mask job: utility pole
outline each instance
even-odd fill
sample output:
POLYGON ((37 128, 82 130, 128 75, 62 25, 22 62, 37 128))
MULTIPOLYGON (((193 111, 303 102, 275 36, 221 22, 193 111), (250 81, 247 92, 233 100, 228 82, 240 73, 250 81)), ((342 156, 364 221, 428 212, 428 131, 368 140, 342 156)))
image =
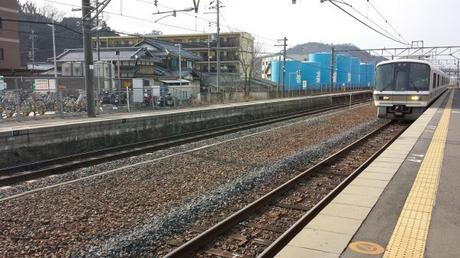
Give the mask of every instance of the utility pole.
POLYGON ((57 80, 57 68, 56 51, 56 46, 55 33, 55 29, 54 20, 52 25, 50 25, 52 29, 52 33, 53 47, 53 53, 54 69, 54 76, 57 80))
POLYGON ((217 50, 216 48, 217 54, 216 53, 217 60, 217 72, 216 83, 218 93, 219 91, 219 85, 220 67, 220 0, 216 0, 216 4, 217 20, 217 50))
POLYGON ((55 28, 54 20, 52 25, 50 25, 52 29, 53 50, 54 71, 55 84, 59 99, 59 106, 60 112, 62 115, 63 111, 62 94, 60 87, 59 89, 59 87, 57 69, 56 50, 55 28))
POLYGON ((331 52, 331 59, 330 64, 331 62, 330 71, 330 92, 332 93, 334 89, 334 76, 335 58, 335 49, 332 45, 331 52))
POLYGON ((459 82, 460 84, 460 62, 458 59, 457 61, 457 87, 458 87, 460 86, 459 82))
MULTIPOLYGON (((216 40, 217 40, 216 45, 216 66, 217 64, 216 71, 216 85, 218 93, 219 91, 220 67, 220 19, 220 8, 222 8, 220 0, 212 0, 210 4, 209 10, 210 9, 216 9, 217 18, 217 22, 216 23, 217 27, 216 40), (213 6, 213 5, 215 1, 215 6, 213 6)), ((195 10, 195 12, 197 12, 197 8, 199 3, 199 1, 197 2, 194 0, 195 10)))
POLYGON ((179 83, 181 87, 182 85, 182 72, 181 63, 182 65, 181 58, 181 44, 175 44, 175 47, 176 45, 179 49, 179 55, 178 60, 179 58, 178 62, 179 60, 178 64, 179 62, 179 83))
POLYGON ((280 77, 281 71, 281 55, 279 55, 278 60, 278 90, 281 85, 281 75, 280 77))
POLYGON ((91 14, 91 8, 90 0, 82 0, 82 19, 83 37, 84 59, 85 63, 84 65, 85 79, 85 83, 87 99, 87 113, 88 117, 96 117, 95 102, 93 79, 94 70, 93 57, 92 47, 91 40, 91 27, 92 23, 91 14))
MULTIPOLYGON (((96 37, 97 37, 96 41, 97 55, 97 61, 100 61, 100 36, 99 25, 100 27, 99 12, 96 17, 96 37)), ((100 1, 96 0, 96 9, 99 6, 99 2, 100 1)))
POLYGON ((279 39, 278 42, 283 41, 283 45, 274 45, 277 46, 283 46, 283 67, 282 86, 282 95, 284 98, 285 94, 285 87, 286 69, 286 54, 287 42, 288 40, 285 36, 283 39, 279 39))
POLYGON ((31 39, 32 48, 31 50, 32 68, 32 75, 33 75, 35 68, 35 38, 38 36, 36 36, 34 31, 32 28, 31 34, 32 35, 28 38, 31 39))
MULTIPOLYGON (((101 68, 100 49, 100 37, 99 24, 100 26, 99 14, 97 14, 96 17, 96 42, 97 62, 97 66, 95 67, 97 72, 97 89, 99 93, 101 89, 100 83, 101 79, 101 70, 105 69, 104 68, 102 65, 102 69, 101 68)), ((96 7, 97 9, 99 5, 99 1, 97 0, 96 0, 96 7)))
POLYGON ((212 37, 208 36, 208 43, 207 41, 208 49, 208 77, 209 79, 211 65, 210 60, 210 53, 211 55, 210 51, 211 47, 210 42, 211 42, 211 38, 212 37))

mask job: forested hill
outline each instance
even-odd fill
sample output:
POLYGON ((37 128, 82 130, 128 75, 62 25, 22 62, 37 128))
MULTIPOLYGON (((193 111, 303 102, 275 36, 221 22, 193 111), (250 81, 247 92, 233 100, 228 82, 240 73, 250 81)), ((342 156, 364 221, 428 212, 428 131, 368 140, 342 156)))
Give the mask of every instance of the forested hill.
MULTIPOLYGON (((316 42, 310 42, 308 43, 300 44, 288 49, 286 54, 290 57, 295 59, 302 60, 308 59, 308 55, 311 53, 322 52, 330 52, 332 45, 316 42)), ((383 58, 370 55, 369 53, 361 51, 352 51, 347 53, 358 58, 363 62, 373 62, 377 63, 384 60, 383 58)), ((340 52, 340 50, 360 50, 358 47, 352 44, 338 44, 333 47, 340 52)))
MULTIPOLYGON (((64 49, 75 48, 82 48, 81 22, 81 18, 73 17, 65 17, 54 8, 50 6, 39 7, 32 1, 28 1, 23 4, 19 3, 18 19, 21 20, 31 21, 32 23, 28 23, 22 22, 18 23, 18 29, 20 40, 21 61, 23 65, 32 61, 32 37, 35 37, 35 62, 42 62, 53 56, 53 51, 52 32, 51 27, 46 24, 38 24, 32 22, 49 22, 55 21, 55 23, 64 26, 56 26, 56 44, 57 54, 62 53, 64 49)), ((103 22, 100 32, 101 35, 111 36, 112 35, 118 35, 113 31, 103 22)))

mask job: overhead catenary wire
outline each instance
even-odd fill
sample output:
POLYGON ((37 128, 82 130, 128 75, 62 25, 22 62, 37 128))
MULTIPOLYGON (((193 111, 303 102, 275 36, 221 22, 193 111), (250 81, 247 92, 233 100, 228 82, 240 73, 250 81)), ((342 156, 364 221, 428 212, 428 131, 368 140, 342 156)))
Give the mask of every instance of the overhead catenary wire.
POLYGON ((52 22, 35 21, 18 19, 2 18, 2 21, 5 22, 9 22, 24 23, 35 24, 39 24, 52 25, 59 26, 73 32, 77 34, 82 34, 82 33, 64 25, 58 23, 52 22))
MULTIPOLYGON (((182 14, 192 17, 195 17, 196 15, 197 19, 199 19, 208 23, 215 24, 216 24, 216 21, 204 18, 195 14, 185 13, 182 14)), ((258 38, 265 39, 266 41, 270 41, 275 43, 278 42, 274 39, 269 38, 264 36, 252 33, 251 34, 258 38)), ((226 27, 230 30, 228 31, 244 31, 238 28, 234 27, 233 27, 227 24, 224 24, 224 27, 226 27)), ((158 6, 169 9, 174 10, 174 8, 172 7, 161 4, 157 4, 158 6)), ((137 1, 151 4, 153 3, 148 1, 142 0, 137 0, 137 1)), ((223 19, 225 20, 224 16, 223 19)))
MULTIPOLYGON (((164 26, 178 29, 186 31, 194 31, 196 30, 192 29, 176 25, 167 24, 158 22, 154 23, 153 20, 138 17, 115 12, 109 11, 104 10, 102 13, 104 13, 117 16, 126 18, 152 24, 155 24, 164 26)), ((74 7, 81 7, 81 6, 73 4, 65 3, 57 1, 51 0, 45 0, 45 1, 54 3, 67 6, 74 7)))
MULTIPOLYGON (((352 5, 350 4, 349 6, 357 13, 369 21, 380 29, 387 33, 389 35, 394 38, 398 38, 399 37, 402 41, 406 42, 407 45, 411 44, 406 40, 398 33, 396 33, 396 36, 394 35, 390 32, 381 26, 357 9, 352 5)), ((345 1, 344 3, 347 5, 348 5, 345 1)))
POLYGON ((326 1, 329 2, 336 7, 351 17, 357 21, 370 29, 386 38, 403 45, 407 45, 408 44, 384 33, 378 30, 366 23, 349 12, 337 4, 333 1, 331 0, 326 1))
MULTIPOLYGON (((254 36, 261 39, 275 43, 277 43, 277 40, 273 39, 260 35, 254 33, 250 33, 254 36)), ((243 31, 241 29, 224 24, 224 27, 226 27, 230 30, 228 31, 243 31)), ((208 23, 216 24, 216 22, 212 20, 204 18, 200 16, 197 16, 197 18, 201 20, 205 21, 208 23)), ((158 4, 158 6, 171 9, 175 9, 169 6, 163 5, 158 4)), ((184 15, 194 17, 197 15, 195 15, 188 13, 184 13, 184 15)), ((143 0, 142 0, 136 0, 138 1, 147 3, 151 3, 143 0)), ((222 14, 220 15, 223 17, 224 21, 225 19, 222 14)), ((227 23, 226 20, 225 23, 227 23)))
MULTIPOLYGON (((10 29, 2 29, 2 31, 15 32, 31 35, 37 35, 36 33, 32 33, 31 31, 18 30, 10 29)), ((55 38, 64 39, 72 39, 79 40, 82 38, 73 37, 59 36, 55 36, 55 38)), ((61 33, 64 31, 59 32, 61 33)))
MULTIPOLYGON (((168 24, 160 22, 154 23, 152 20, 138 17, 110 11, 104 10, 103 13, 104 13, 117 16, 126 18, 143 22, 150 24, 162 25, 163 26, 191 32, 195 32, 195 29, 189 28, 184 27, 177 25, 168 24)), ((67 3, 65 3, 53 0, 45 0, 45 1, 57 4, 73 7, 79 8, 82 6, 73 4, 67 3)), ((251 33, 254 36, 258 38, 264 39, 271 42, 276 42, 276 40, 263 36, 251 33)), ((198 18, 200 19, 215 24, 215 22, 201 17, 198 18)), ((185 13, 183 13, 183 14, 195 17, 194 16, 193 14, 185 13)), ((261 44, 268 46, 272 46, 272 44, 262 43, 261 44)), ((164 5, 160 5, 163 7, 173 9, 170 7, 168 7, 164 5)), ((150 2, 139 0, 138 1, 142 2, 151 3, 150 2)))
POLYGON ((405 41, 409 41, 403 37, 402 34, 397 31, 383 15, 371 2, 370 0, 367 0, 367 2, 372 8, 385 22, 393 31, 405 41))

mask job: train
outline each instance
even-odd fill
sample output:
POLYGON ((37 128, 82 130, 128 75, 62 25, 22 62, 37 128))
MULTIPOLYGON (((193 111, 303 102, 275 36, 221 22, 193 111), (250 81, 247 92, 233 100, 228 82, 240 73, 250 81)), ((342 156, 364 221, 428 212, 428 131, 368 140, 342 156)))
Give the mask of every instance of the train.
POLYGON ((383 118, 407 120, 415 120, 448 88, 450 81, 448 76, 429 62, 422 60, 408 59, 395 60, 380 62, 376 67, 375 87, 373 93, 374 103, 378 110, 378 117, 383 118))

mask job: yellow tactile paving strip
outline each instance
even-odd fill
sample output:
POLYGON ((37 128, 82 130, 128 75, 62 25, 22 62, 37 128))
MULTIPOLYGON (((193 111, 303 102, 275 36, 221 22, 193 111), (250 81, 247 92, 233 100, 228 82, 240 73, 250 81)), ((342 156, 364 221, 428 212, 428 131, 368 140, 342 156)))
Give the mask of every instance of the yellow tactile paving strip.
POLYGON ((415 180, 401 213, 383 257, 385 258, 408 257, 424 257, 425 246, 433 207, 436 197, 436 193, 440 174, 450 118, 453 95, 452 92, 441 118, 415 180))

